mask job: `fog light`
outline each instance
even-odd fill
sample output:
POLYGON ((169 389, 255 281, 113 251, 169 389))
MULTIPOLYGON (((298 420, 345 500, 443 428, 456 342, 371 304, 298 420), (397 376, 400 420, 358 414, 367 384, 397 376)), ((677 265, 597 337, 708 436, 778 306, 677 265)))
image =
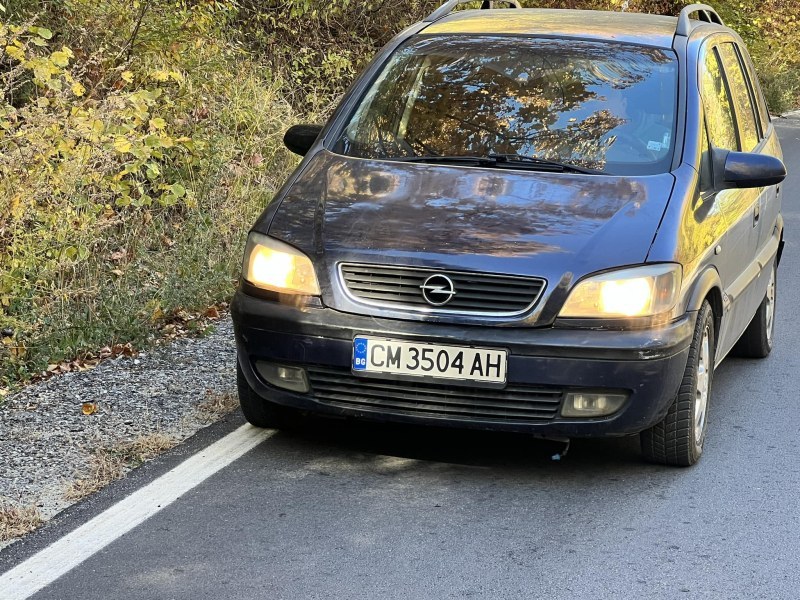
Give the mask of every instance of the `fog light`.
POLYGON ((597 417, 610 415, 619 410, 627 398, 627 395, 622 394, 596 393, 576 392, 567 394, 561 411, 562 417, 597 417))
POLYGON ((256 361, 256 368, 261 377, 268 383, 276 387, 296 392, 306 393, 310 389, 306 373, 303 368, 284 366, 262 361, 256 361))

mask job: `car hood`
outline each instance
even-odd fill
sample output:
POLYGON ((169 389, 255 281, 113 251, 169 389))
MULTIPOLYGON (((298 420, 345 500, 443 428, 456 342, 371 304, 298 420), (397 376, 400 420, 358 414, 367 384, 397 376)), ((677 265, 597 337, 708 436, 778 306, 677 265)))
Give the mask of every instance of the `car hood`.
POLYGON ((315 260, 326 305, 353 308, 336 293, 336 267, 341 261, 421 266, 543 277, 551 290, 561 282, 562 287, 590 272, 644 262, 671 193, 675 178, 669 174, 641 177, 624 177, 540 172, 528 170, 461 167, 352 158, 322 151, 306 163, 293 185, 286 190, 278 204, 269 207, 257 228, 302 250, 315 260))

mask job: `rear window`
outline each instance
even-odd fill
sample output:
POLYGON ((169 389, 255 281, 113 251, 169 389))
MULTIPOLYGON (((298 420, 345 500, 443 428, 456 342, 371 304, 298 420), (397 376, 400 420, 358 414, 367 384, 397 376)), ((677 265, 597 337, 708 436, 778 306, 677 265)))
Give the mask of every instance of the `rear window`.
POLYGON ((435 36, 416 38, 396 51, 355 109, 333 150, 361 158, 400 159, 418 156, 485 156, 493 154, 518 154, 600 170, 613 174, 655 174, 669 170, 674 146, 677 93, 677 64, 671 52, 628 44, 493 36, 435 36))

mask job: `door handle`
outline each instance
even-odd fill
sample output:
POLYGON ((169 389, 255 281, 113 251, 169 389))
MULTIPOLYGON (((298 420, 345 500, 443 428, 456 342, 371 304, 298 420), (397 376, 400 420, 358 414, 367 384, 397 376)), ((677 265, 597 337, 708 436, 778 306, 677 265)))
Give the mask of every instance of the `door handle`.
POLYGON ((755 206, 754 210, 753 227, 757 226, 760 219, 760 201, 758 201, 755 206))

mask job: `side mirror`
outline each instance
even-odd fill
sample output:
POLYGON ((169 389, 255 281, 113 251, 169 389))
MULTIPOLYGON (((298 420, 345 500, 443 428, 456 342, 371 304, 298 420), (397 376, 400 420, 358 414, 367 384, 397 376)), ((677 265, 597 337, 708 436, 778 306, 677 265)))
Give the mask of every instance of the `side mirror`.
POLYGON ((323 127, 319 125, 296 125, 289 128, 286 132, 283 139, 285 146, 292 152, 302 156, 305 156, 314 144, 323 127))
POLYGON ((779 184, 784 180, 787 174, 785 164, 776 157, 754 153, 737 152, 714 149, 713 153, 715 180, 715 188, 719 190, 741 188, 751 188, 766 187, 779 184))

